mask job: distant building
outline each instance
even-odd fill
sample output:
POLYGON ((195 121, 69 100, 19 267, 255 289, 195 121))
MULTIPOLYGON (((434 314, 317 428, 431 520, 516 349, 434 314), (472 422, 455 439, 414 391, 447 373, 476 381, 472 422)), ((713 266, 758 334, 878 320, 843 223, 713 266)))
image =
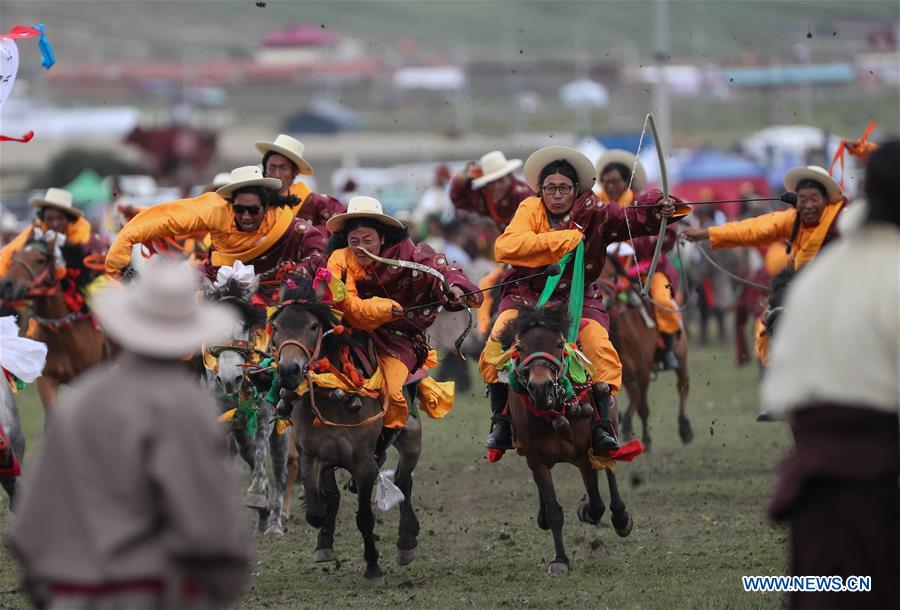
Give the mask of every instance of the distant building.
POLYGON ((254 57, 259 64, 275 65, 312 64, 323 61, 332 61, 336 59, 353 59, 361 56, 361 45, 357 40, 335 34, 327 30, 324 26, 301 22, 267 34, 261 39, 261 46, 254 57))

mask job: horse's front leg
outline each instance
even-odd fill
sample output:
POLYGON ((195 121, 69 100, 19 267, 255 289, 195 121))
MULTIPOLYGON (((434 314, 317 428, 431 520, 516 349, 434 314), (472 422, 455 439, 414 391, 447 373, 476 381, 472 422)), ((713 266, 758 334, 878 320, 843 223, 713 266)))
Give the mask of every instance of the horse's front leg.
POLYGON ((395 445, 399 454, 399 459, 395 477, 395 484, 403 492, 404 498, 400 505, 400 514, 397 561, 398 565, 406 565, 412 562, 416 556, 417 538, 420 526, 412 504, 413 472, 417 464, 421 451, 422 430, 421 423, 416 419, 410 416, 395 445))
POLYGON ((690 384, 687 357, 687 340, 683 338, 679 343, 684 345, 682 352, 678 354, 679 362, 679 366, 676 370, 677 382, 677 387, 679 399, 678 429, 680 438, 685 445, 692 441, 694 436, 691 424, 686 412, 686 407, 690 384))
POLYGON ((340 502, 340 493, 335 478, 335 468, 327 468, 321 475, 320 483, 325 509, 325 521, 319 531, 314 557, 315 562, 326 562, 334 559, 334 553, 333 549, 337 515, 340 502))
POLYGON ((44 409, 44 428, 46 429, 49 424, 52 411, 56 401, 59 384, 58 380, 52 377, 43 375, 36 380, 36 387, 44 409))
POLYGON ((309 524, 316 528, 322 527, 325 521, 325 511, 320 492, 321 467, 318 457, 298 447, 300 458, 303 485, 306 499, 306 519, 309 524))
POLYGON ((570 563, 565 551, 562 533, 564 522, 563 508, 558 503, 549 466, 538 458, 528 456, 527 461, 538 489, 546 518, 546 522, 552 532, 556 555, 547 568, 547 575, 553 575, 570 571, 570 563))
POLYGON ((610 508, 612 513, 611 520, 614 528, 617 534, 622 537, 628 536, 631 532, 633 526, 633 522, 632 518, 626 509, 625 504, 620 495, 618 490, 615 472, 610 469, 606 470, 607 479, 610 491, 610 508))
POLYGON ((578 518, 582 521, 594 525, 599 523, 606 509, 604 502, 599 492, 597 472, 593 469, 587 461, 577 464, 577 465, 583 480, 584 485, 588 495, 588 501, 579 505, 577 512, 578 518))
POLYGON ((291 436, 287 444, 286 465, 286 486, 283 498, 282 512, 284 519, 288 519, 290 512, 290 505, 292 501, 294 484, 298 479, 300 472, 301 462, 299 450, 300 444, 297 438, 296 426, 293 426, 290 431, 285 434, 291 436))
POLYGON ((365 578, 376 585, 384 582, 384 574, 378 563, 379 554, 375 544, 374 531, 375 519, 372 507, 372 494, 378 470, 372 450, 360 450, 354 460, 354 471, 353 475, 357 483, 358 507, 356 518, 357 526, 362 535, 364 543, 364 556, 366 563, 365 578))

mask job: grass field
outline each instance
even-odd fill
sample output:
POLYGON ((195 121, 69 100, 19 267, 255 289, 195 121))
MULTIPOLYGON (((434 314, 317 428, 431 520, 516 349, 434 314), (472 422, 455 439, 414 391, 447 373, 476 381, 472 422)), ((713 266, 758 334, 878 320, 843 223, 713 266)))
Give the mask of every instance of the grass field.
MULTIPOLYGON (((757 374, 755 368, 734 369, 728 348, 694 349, 691 355, 692 385, 689 412, 697 438, 684 448, 676 435, 675 390, 670 376, 662 376, 652 389, 653 453, 619 468, 620 486, 636 525, 630 537, 621 540, 609 526, 594 527, 580 523, 573 513, 584 492, 576 470, 564 464, 555 469, 558 495, 566 513, 565 536, 574 571, 565 576, 552 578, 542 574, 553 553, 551 535, 535 527, 537 494, 524 460, 511 453, 496 465, 484 462, 482 442, 486 429, 487 401, 473 395, 463 399, 444 421, 424 421, 424 454, 416 472, 414 495, 421 526, 418 560, 403 569, 394 563, 398 510, 380 515, 376 530, 387 580, 384 588, 367 587, 362 578, 362 544, 353 520, 353 500, 345 493, 339 517, 335 564, 312 563, 315 534, 295 510, 283 541, 260 540, 252 585, 239 607, 245 609, 366 606, 463 607, 716 608, 781 607, 784 601, 779 595, 742 593, 740 575, 786 573, 785 531, 770 526, 763 513, 777 462, 789 445, 789 434, 783 425, 755 423, 757 374)), ((32 457, 40 442, 41 410, 31 390, 22 395, 21 406, 32 457)), ((14 587, 17 572, 6 552, 0 558, 0 590, 14 587)), ((17 593, 0 593, 0 608, 26 608, 25 599, 17 593)))

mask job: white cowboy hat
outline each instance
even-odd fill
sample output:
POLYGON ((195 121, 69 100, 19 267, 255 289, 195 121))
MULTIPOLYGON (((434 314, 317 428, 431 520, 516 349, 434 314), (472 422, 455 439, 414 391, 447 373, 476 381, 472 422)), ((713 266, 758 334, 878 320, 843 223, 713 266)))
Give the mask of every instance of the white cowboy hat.
POLYGON ((304 146, 299 140, 284 134, 279 134, 273 142, 260 141, 255 143, 256 149, 264 155, 270 151, 286 157, 296 165, 301 175, 312 175, 313 171, 312 166, 303 158, 304 146))
POLYGON ((397 219, 383 213, 382 205, 380 201, 372 197, 364 196, 355 196, 349 200, 346 213, 338 214, 333 216, 326 221, 326 229, 332 233, 340 232, 347 221, 356 218, 370 218, 378 221, 384 224, 398 228, 403 229, 404 225, 397 219))
POLYGON ((50 207, 74 216, 80 217, 84 214, 73 206, 73 201, 72 194, 64 189, 54 188, 49 188, 43 198, 34 198, 29 201, 32 207, 39 208, 50 207))
POLYGON ((633 167, 632 189, 637 192, 643 189, 647 182, 647 177, 645 169, 633 154, 625 150, 617 149, 609 149, 598 160, 595 166, 596 172, 596 179, 598 183, 601 181, 601 176, 605 167, 612 163, 618 163, 624 165, 631 171, 633 167))
POLYGON ((472 180, 472 189, 480 189, 490 183, 512 173, 522 165, 521 159, 517 159, 507 160, 504 154, 499 149, 488 153, 482 156, 480 162, 480 167, 482 171, 482 176, 472 180))
POLYGON ((840 186, 829 174, 823 167, 817 166, 809 166, 791 169, 785 174, 784 183, 786 189, 790 192, 796 192, 797 186, 802 180, 809 179, 818 182, 826 189, 828 201, 825 203, 835 203, 841 200, 843 196, 840 186))
POLYGON ((211 183, 213 187, 219 188, 226 185, 230 182, 231 178, 230 172, 222 172, 217 174, 216 174, 211 183))
POLYGON ((229 181, 223 186, 214 191, 223 197, 229 197, 234 191, 244 187, 253 186, 260 186, 267 189, 274 190, 280 190, 282 187, 282 181, 277 178, 269 178, 263 177, 261 169, 257 166, 245 166, 233 169, 229 175, 229 181))
POLYGON ((148 263, 143 273, 133 284, 115 286, 99 291, 93 299, 92 308, 107 333, 127 350, 144 355, 162 358, 179 358, 199 351, 204 342, 212 342, 228 335, 237 319, 234 311, 221 303, 197 302, 198 278, 194 270, 186 264, 160 258, 156 258, 148 263))
POLYGON ((540 195, 541 190, 540 179, 540 173, 550 163, 557 160, 566 160, 575 168, 579 187, 581 192, 592 189, 595 179, 595 170, 594 165, 588 157, 573 148, 565 146, 548 146, 535 151, 525 162, 523 173, 526 181, 533 190, 540 195))

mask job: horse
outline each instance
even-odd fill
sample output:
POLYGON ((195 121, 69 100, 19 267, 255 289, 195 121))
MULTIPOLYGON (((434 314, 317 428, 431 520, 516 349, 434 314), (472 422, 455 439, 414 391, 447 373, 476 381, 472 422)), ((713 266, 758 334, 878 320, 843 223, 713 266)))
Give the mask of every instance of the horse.
MULTIPOLYGON (((555 547, 555 557, 547 567, 547 573, 553 575, 569 571, 570 563, 565 551, 562 534, 564 515, 556 496, 551 471, 554 465, 564 462, 573 464, 579 469, 589 498, 578 506, 577 515, 582 522, 597 525, 606 509, 599 491, 597 472, 593 469, 588 452, 591 447, 591 420, 562 411, 564 394, 561 387, 567 316, 560 308, 540 308, 522 307, 517 318, 505 328, 500 339, 505 349, 515 345, 518 363, 509 376, 516 375, 516 384, 525 391, 510 391, 508 401, 517 447, 525 457, 539 491, 538 527, 551 530, 555 547)), ((619 493, 614 470, 607 467, 606 472, 610 493, 611 520, 616 533, 622 537, 628 536, 634 524, 619 493)), ((611 409, 610 416, 615 428, 615 412, 611 409)))
MULTIPOLYGON (((340 467, 350 472, 355 482, 358 503, 356 523, 364 541, 365 579, 374 583, 383 583, 384 574, 379 564, 374 532, 375 520, 370 500, 380 471, 374 457, 376 442, 381 431, 385 408, 381 402, 367 395, 350 395, 342 390, 324 391, 311 385, 304 394, 290 396, 293 424, 297 434, 297 447, 301 457, 301 476, 305 493, 307 522, 319 530, 314 557, 315 562, 331 561, 334 557, 333 548, 335 525, 340 499, 340 492, 335 480, 335 470, 340 467)), ((347 333, 336 334, 337 321, 328 304, 322 302, 325 284, 314 290, 308 280, 297 278, 282 288, 280 309, 272 316, 272 342, 277 353, 278 372, 284 392, 297 390, 304 378, 309 379, 309 369, 326 360, 340 369, 342 347, 349 346, 347 333)), ((412 503, 412 474, 421 452, 421 425, 417 418, 410 416, 394 444, 400 454, 394 482, 405 496, 400 505, 400 518, 396 560, 399 565, 405 565, 415 560, 419 525, 412 503)))
POLYGON ((31 338, 48 346, 47 360, 43 373, 35 382, 46 416, 52 411, 60 385, 69 383, 82 373, 95 366, 111 355, 112 347, 107 343, 104 333, 90 312, 76 304, 82 299, 73 280, 67 277, 61 280, 57 275, 56 257, 73 258, 66 261, 71 269, 78 247, 56 248, 54 239, 49 242, 32 240, 17 254, 0 290, 4 294, 16 294, 30 302, 29 315, 35 329, 31 338), (72 253, 73 257, 65 257, 63 251, 72 253))
MULTIPOLYGON (((649 430, 649 385, 653 376, 657 350, 658 332, 654 322, 654 305, 630 287, 628 304, 610 308, 610 338, 619 355, 622 365, 622 383, 628 394, 628 406, 622 418, 622 435, 626 440, 633 437, 632 417, 636 411, 640 417, 642 425, 642 442, 648 451, 651 445, 649 430)), ((686 334, 683 330, 676 335, 672 346, 680 364, 675 370, 679 403, 677 420, 679 437, 685 445, 694 440, 690 421, 685 412, 689 388, 688 357, 688 343, 686 334)))
MULTIPOLYGON (((249 301, 259 287, 258 275, 249 286, 243 286, 232 277, 220 289, 207 285, 204 290, 207 297, 232 307, 238 314, 238 319, 229 338, 206 349, 216 360, 215 371, 204 370, 205 383, 223 410, 235 409, 229 432, 232 450, 240 454, 251 470, 251 481, 244 500, 247 506, 258 511, 257 531, 268 537, 281 538, 284 534, 284 522, 288 512, 291 489, 297 471, 289 472, 288 452, 291 435, 277 430, 275 406, 262 397, 248 378, 252 357, 259 354, 252 339, 253 332, 266 327, 266 312, 249 301), (267 463, 271 452, 274 492, 271 505, 268 498, 269 482, 267 463), (254 435, 249 433, 255 419, 254 435)), ((265 395, 271 382, 270 376, 260 385, 265 395)))
MULTIPOLYGON (((25 437, 22 428, 18 409, 12 389, 4 378, 0 378, 0 427, 5 435, 11 455, 5 455, 7 448, 0 452, 0 469, 13 462, 12 455, 21 465, 25 450, 25 437)), ((0 483, 8 495, 10 509, 14 503, 18 477, 10 474, 0 474, 0 483)))

